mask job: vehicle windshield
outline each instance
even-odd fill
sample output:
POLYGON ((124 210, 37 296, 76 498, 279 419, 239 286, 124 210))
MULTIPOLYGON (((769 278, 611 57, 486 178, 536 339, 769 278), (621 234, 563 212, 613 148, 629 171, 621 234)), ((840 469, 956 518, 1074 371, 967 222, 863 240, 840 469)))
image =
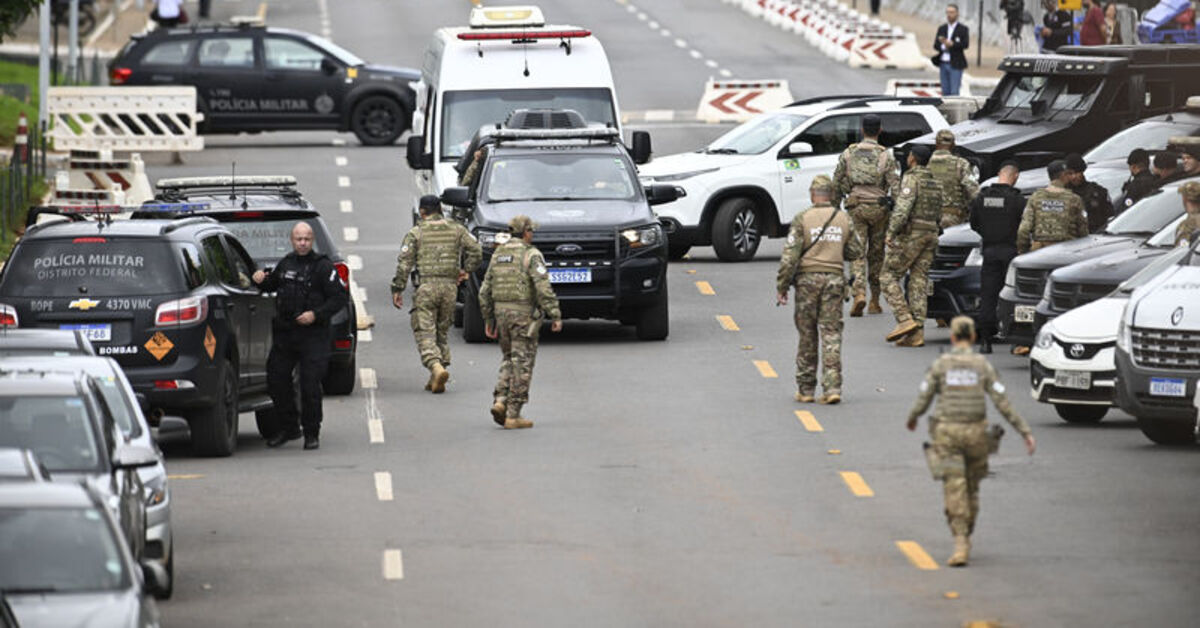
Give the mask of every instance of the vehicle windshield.
POLYGON ((82 398, 61 396, 0 397, 0 447, 31 449, 50 472, 93 472, 102 470, 100 450, 87 405, 82 398))
POLYGON ((617 126, 612 91, 607 88, 570 88, 566 89, 521 89, 474 91, 453 91, 444 93, 441 153, 440 160, 451 160, 460 158, 480 128, 504 122, 514 110, 535 108, 570 109, 579 112, 588 123, 617 126))
POLYGON ((1159 257, 1120 284, 1115 292, 1114 296, 1128 297, 1134 290, 1148 282, 1167 268, 1175 265, 1188 253, 1188 249, 1184 247, 1178 247, 1159 257))
POLYGON ((1004 108, 1029 108, 1034 100, 1043 100, 1048 104, 1048 111, 1066 110, 1071 111, 1086 111, 1092 106, 1103 82, 1103 77, 1092 76, 1036 75, 1008 75, 1003 81, 1001 89, 1004 94, 1002 100, 1004 108))
POLYGON ((1184 210, 1178 194, 1172 188, 1167 190, 1159 190, 1149 196, 1142 199, 1108 223, 1104 232, 1111 235, 1153 235, 1183 214, 1184 210))
POLYGON ((637 192, 637 180, 624 160, 612 155, 555 153, 497 157, 490 161, 485 193, 488 201, 494 203, 513 201, 559 200, 634 200, 637 192))
POLYGON ((761 154, 795 131, 809 116, 785 112, 778 112, 761 116, 733 129, 710 144, 704 152, 715 153, 744 154, 761 154))
POLYGON ((365 64, 364 60, 334 43, 324 38, 313 35, 308 35, 308 41, 318 47, 326 51, 344 63, 349 66, 359 66, 365 64))
POLYGON ((1176 228, 1183 220, 1185 216, 1181 215, 1162 229, 1148 240, 1145 245, 1161 248, 1174 247, 1176 238, 1176 228))
POLYGON ((100 236, 69 239, 35 240, 23 242, 5 265, 0 294, 22 297, 76 296, 85 294, 93 298, 98 297, 166 294, 185 290, 184 278, 180 273, 169 270, 177 267, 174 254, 166 242, 137 239, 114 239, 100 236))
POLYGON ((0 589, 9 595, 123 590, 131 587, 131 580, 113 531, 99 510, 93 507, 81 508, 0 508, 0 589))
POLYGON ((1088 152, 1084 157, 1087 162, 1092 163, 1108 160, 1126 160, 1130 152, 1135 148, 1142 148, 1149 151, 1165 149, 1170 137, 1190 135, 1197 130, 1195 125, 1176 122, 1156 121, 1145 121, 1118 132, 1088 152))
MULTIPOLYGON (((298 221, 294 219, 275 220, 231 221, 223 223, 235 236, 255 262, 270 261, 281 259, 293 250, 290 240, 291 230, 298 221)), ((326 226, 320 219, 315 217, 303 220, 312 227, 314 232, 313 250, 318 253, 329 255, 332 247, 326 226)))

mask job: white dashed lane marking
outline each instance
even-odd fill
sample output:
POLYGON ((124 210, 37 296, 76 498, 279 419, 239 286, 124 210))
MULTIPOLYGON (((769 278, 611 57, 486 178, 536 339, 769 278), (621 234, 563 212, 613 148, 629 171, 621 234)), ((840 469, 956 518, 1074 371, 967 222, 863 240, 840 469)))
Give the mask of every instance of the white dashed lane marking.
POLYGON ((373 389, 377 388, 377 375, 375 369, 371 368, 360 368, 359 371, 361 386, 364 389, 373 389))
POLYGON ((343 232, 343 237, 346 242, 354 242, 358 241, 359 235, 358 229, 355 227, 344 227, 343 232))
POLYGON ((343 213, 349 213, 353 212, 353 202, 350 200, 341 200, 339 204, 340 210, 343 213))
POLYGON ((382 419, 376 402, 375 389, 365 389, 366 393, 366 413, 367 411, 369 438, 371 444, 379 444, 384 442, 384 433, 382 419))
POLYGON ((384 552, 383 559, 383 575, 386 580, 401 580, 404 576, 402 557, 401 549, 389 549, 384 552))
POLYGON ((393 501, 392 477, 389 472, 376 472, 374 476, 376 492, 379 501, 393 501))
POLYGON ((331 142, 333 146, 345 146, 347 143, 345 139, 341 138, 333 138, 331 142))
POLYGON ((348 162, 347 157, 343 156, 335 156, 335 162, 336 166, 341 167, 347 166, 348 162))
POLYGON ((364 330, 359 330, 357 334, 357 338, 359 343, 367 342, 371 342, 373 338, 371 330, 366 329, 364 330))
POLYGON ((348 266, 351 271, 358 271, 363 268, 363 264, 361 256, 352 254, 347 256, 346 260, 348 266))
POLYGON ((337 180, 339 187, 346 188, 350 187, 351 184, 349 176, 339 176, 337 180))

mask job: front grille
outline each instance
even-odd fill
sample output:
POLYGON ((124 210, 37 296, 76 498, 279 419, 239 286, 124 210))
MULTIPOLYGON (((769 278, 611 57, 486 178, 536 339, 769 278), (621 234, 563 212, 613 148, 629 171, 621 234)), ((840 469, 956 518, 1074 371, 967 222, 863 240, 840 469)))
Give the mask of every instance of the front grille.
POLYGON ((1056 343, 1060 346, 1067 357, 1077 360, 1089 360, 1096 356, 1099 352, 1105 349, 1114 347, 1116 342, 1092 343, 1077 343, 1065 342, 1055 338, 1056 343))
POLYGON ((553 267, 611 267, 616 257, 616 241, 612 235, 606 234, 599 238, 594 234, 564 235, 555 235, 545 239, 535 239, 534 244, 541 251, 548 266, 553 267))
POLYGON ((935 252, 935 256, 931 267, 931 271, 952 271, 962 267, 974 247, 964 246, 938 246, 935 252))
POLYGON ((1050 303, 1053 309, 1058 312, 1064 312, 1097 300, 1106 296, 1117 288, 1114 284, 1090 284, 1063 282, 1056 282, 1050 279, 1050 303))
POLYGON ((1016 291, 1019 296, 1029 299, 1040 299, 1043 294, 1045 286, 1045 282, 1049 273, 1049 270, 1038 270, 1016 269, 1016 291))
POLYGON ((1140 405, 1168 409, 1173 409, 1188 410, 1193 408, 1193 401, 1189 398, 1167 397, 1153 396, 1146 393, 1137 393, 1135 396, 1140 405))
POLYGON ((1172 370, 1186 370, 1193 371, 1200 370, 1200 332, 1139 328, 1135 327, 1131 329, 1132 352, 1135 363, 1142 367, 1172 370))

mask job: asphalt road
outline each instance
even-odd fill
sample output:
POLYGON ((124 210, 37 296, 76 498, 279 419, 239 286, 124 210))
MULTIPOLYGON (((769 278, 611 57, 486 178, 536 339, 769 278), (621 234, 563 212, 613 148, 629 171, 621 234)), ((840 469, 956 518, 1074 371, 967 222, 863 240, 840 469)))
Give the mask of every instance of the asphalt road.
MULTIPOLYGON (((1069 426, 1028 397, 1026 361, 1002 354, 993 359, 1040 442, 1032 459, 1011 434, 991 463, 970 569, 919 568, 921 551, 940 564, 951 550, 938 486, 927 478, 918 435, 904 431, 903 420, 924 369, 947 344, 946 334, 929 326, 926 349, 894 349, 881 340, 893 321, 888 314, 846 321, 845 403, 833 408, 792 402, 795 336, 790 309, 773 306, 773 282, 781 243, 773 240, 750 264, 722 264, 705 248, 670 269, 672 328, 667 342, 639 343, 630 328, 599 322, 569 322, 561 335, 544 334, 527 415, 537 427, 512 433, 495 428, 487 411, 500 353, 494 345, 467 345, 455 334, 449 392, 435 397, 421 390, 427 375, 418 362, 407 315, 392 309, 387 291, 414 190, 401 148, 363 148, 350 136, 326 132, 208 138, 208 149, 177 166, 151 161, 151 177, 225 173, 235 160, 240 174, 293 174, 339 236, 343 250, 362 259, 353 274, 377 323, 359 349, 360 387, 352 396, 327 399, 321 450, 267 450, 245 414, 237 456, 217 460, 192 457, 185 443, 168 444, 176 530, 177 587, 162 609, 169 626, 732 626, 956 626, 980 620, 1011 626, 1191 626, 1200 610, 1200 545, 1193 536, 1200 517, 1200 451, 1152 446, 1119 411, 1094 427, 1069 426), (914 562, 900 543, 920 549, 914 562)), ((879 90, 888 75, 836 66, 796 40, 715 1, 643 0, 630 12, 625 2, 542 0, 549 19, 592 27, 607 45, 625 109, 694 108, 703 81, 724 67, 739 78, 789 78, 796 96, 879 90)), ((271 4, 270 22, 320 33, 324 5, 334 39, 375 62, 415 66, 434 26, 463 22, 467 3, 406 0, 300 0, 271 4)), ((653 127, 658 154, 695 148, 724 129, 699 124, 653 127)), ((217 16, 253 12, 253 2, 216 2, 217 16)))

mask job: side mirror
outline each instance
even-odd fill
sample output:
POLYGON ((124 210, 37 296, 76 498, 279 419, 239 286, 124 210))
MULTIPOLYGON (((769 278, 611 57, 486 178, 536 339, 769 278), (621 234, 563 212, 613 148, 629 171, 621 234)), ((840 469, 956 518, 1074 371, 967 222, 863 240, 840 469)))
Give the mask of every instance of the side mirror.
POLYGON ((120 447, 114 456, 113 463, 114 467, 121 469, 129 469, 152 466, 159 462, 159 457, 156 451, 149 448, 133 445, 120 447))
POLYGON ((409 167, 414 170, 423 170, 432 169, 433 165, 433 158, 431 153, 424 153, 424 136, 414 135, 408 138, 406 147, 407 151, 406 157, 409 167))
POLYGON ((787 152, 788 156, 806 155, 814 153, 814 147, 808 142, 793 142, 787 146, 787 152))
POLYGON ((340 68, 338 64, 327 57, 323 57, 320 64, 320 69, 324 74, 332 76, 337 73, 340 68))
POLYGON ((451 187, 445 189, 440 199, 442 203, 458 208, 467 208, 471 207, 470 189, 466 187, 451 187))
POLYGON ((686 195, 686 191, 682 187, 663 184, 655 184, 645 188, 645 192, 648 204, 652 206, 673 202, 686 195))
POLYGON ((645 131, 632 131, 632 146, 630 152, 635 163, 639 165, 649 163, 652 152, 652 146, 651 137, 649 133, 645 131))
POLYGON ((170 578, 165 569, 159 564, 152 561, 145 560, 140 563, 143 579, 143 586, 144 590, 153 594, 161 593, 167 591, 170 584, 170 578))

